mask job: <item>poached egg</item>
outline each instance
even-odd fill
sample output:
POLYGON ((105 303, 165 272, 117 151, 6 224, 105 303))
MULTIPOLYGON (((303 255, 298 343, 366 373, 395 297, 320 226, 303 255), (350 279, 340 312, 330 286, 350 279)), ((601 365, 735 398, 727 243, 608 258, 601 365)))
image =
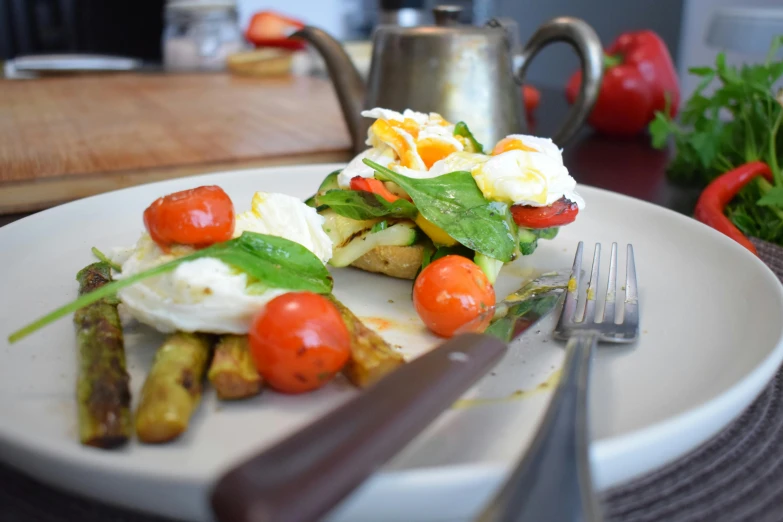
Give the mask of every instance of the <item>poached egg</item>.
MULTIPOLYGON (((243 334, 247 333, 253 318, 270 300, 289 291, 285 289, 266 287, 262 281, 253 281, 244 273, 214 258, 201 258, 182 264, 174 270, 156 277, 148 278, 118 292, 119 299, 135 319, 165 333, 174 331, 243 334)), ((332 256, 332 242, 322 229, 324 218, 298 199, 284 194, 258 192, 252 197, 251 210, 237 215, 234 236, 249 231, 283 237, 307 247, 325 264, 332 256)), ((114 258, 122 265, 122 271, 115 279, 122 279, 194 252, 191 247, 175 245, 165 254, 145 231, 133 248, 114 258)))
POLYGON ((510 135, 499 142, 494 148, 491 156, 455 154, 434 165, 432 169, 439 175, 456 170, 465 170, 471 172, 477 185, 488 200, 504 202, 514 205, 537 206, 549 206, 561 198, 565 198, 577 204, 580 210, 585 208, 585 202, 576 191, 576 181, 569 173, 563 162, 562 151, 549 139, 524 135, 510 135))
POLYGON ((406 109, 403 113, 381 108, 375 108, 361 112, 362 116, 376 119, 368 130, 368 137, 366 143, 370 148, 354 158, 338 176, 338 185, 344 189, 350 188, 350 180, 357 176, 369 178, 374 177, 374 171, 362 162, 365 157, 383 166, 410 177, 428 177, 427 173, 434 163, 450 154, 465 150, 465 140, 460 136, 454 136, 454 125, 435 112, 427 114, 406 109))
POLYGON ((368 131, 367 145, 371 147, 356 156, 339 174, 337 180, 340 188, 349 190, 351 178, 358 177, 374 178, 374 170, 362 162, 366 158, 403 175, 413 178, 434 178, 455 171, 470 171, 479 189, 488 200, 528 206, 548 206, 562 198, 572 201, 582 210, 586 204, 576 191, 576 182, 570 175, 563 162, 562 152, 551 139, 519 134, 510 135, 501 140, 494 146, 490 155, 467 152, 465 138, 453 135, 455 126, 436 113, 424 113, 406 110, 402 113, 381 108, 374 108, 361 114, 376 120, 368 131))

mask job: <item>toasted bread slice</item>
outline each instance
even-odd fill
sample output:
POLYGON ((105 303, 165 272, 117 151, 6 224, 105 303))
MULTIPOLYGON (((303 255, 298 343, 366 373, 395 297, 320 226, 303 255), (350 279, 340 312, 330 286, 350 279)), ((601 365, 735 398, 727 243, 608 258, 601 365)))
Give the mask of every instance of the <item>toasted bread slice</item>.
POLYGON ((354 261, 351 265, 366 271, 378 273, 397 278, 414 280, 422 263, 424 250, 423 245, 413 245, 409 246, 381 246, 373 249, 354 261))

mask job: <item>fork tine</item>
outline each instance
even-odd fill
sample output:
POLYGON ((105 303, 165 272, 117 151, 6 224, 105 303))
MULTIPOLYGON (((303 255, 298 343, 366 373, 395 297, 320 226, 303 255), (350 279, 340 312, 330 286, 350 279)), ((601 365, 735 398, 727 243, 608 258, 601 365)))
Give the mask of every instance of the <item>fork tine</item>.
POLYGON ((611 248, 610 261, 604 309, 602 320, 603 323, 609 322, 614 324, 615 320, 616 285, 617 267, 617 252, 618 246, 616 242, 613 242, 611 248))
POLYGON ((594 253, 590 279, 588 285, 585 305, 585 309, 583 317, 583 322, 596 322, 595 312, 596 296, 596 288, 598 284, 599 276, 600 257, 601 247, 600 243, 596 243, 594 253))
POLYGON ((625 290, 625 302, 623 322, 628 325, 638 325, 638 295, 637 282, 633 249, 632 245, 628 243, 627 250, 626 279, 625 290))
POLYGON ((574 322, 576 314, 576 310, 581 277, 581 267, 583 251, 583 242, 580 241, 577 248, 571 273, 568 284, 568 287, 562 312, 558 322, 557 329, 564 325, 574 322))

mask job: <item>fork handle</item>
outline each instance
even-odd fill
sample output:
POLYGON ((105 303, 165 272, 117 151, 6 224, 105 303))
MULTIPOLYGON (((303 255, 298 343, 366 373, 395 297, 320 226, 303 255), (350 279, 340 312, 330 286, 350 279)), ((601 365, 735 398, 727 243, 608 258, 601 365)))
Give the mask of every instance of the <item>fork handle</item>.
POLYGON ((501 490, 476 520, 480 522, 597 522, 601 520, 600 509, 593 492, 588 453, 587 398, 588 380, 592 356, 598 338, 597 333, 586 331, 573 335, 567 342, 565 359, 559 384, 530 448, 509 477, 501 490))

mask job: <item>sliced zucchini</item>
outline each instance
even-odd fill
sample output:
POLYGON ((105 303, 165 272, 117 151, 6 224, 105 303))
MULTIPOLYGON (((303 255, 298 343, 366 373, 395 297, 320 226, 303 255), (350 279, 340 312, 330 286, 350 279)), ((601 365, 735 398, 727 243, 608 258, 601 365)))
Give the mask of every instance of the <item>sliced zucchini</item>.
POLYGON ((486 275, 490 283, 494 285, 497 279, 498 274, 504 265, 502 261, 489 257, 476 251, 474 258, 474 262, 486 275))
POLYGON ((323 228, 326 233, 331 239, 335 249, 345 245, 349 242, 356 236, 371 228, 382 220, 380 218, 367 220, 355 220, 340 215, 330 209, 324 209, 318 213, 325 218, 323 228))
POLYGON ((540 229, 536 231, 537 236, 541 239, 545 239, 549 240, 554 239, 557 235, 560 227, 549 227, 551 228, 540 229))
POLYGON ((340 246, 335 246, 332 257, 329 262, 332 266, 339 267, 347 266, 374 248, 382 246, 409 246, 414 244, 417 238, 416 227, 414 223, 406 220, 395 224, 383 230, 372 232, 372 225, 354 237, 348 242, 340 246))
POLYGON ((538 235, 533 230, 522 228, 520 228, 518 232, 519 243, 519 247, 521 255, 530 255, 536 250, 537 246, 538 235))
POLYGON ((331 173, 324 179, 318 189, 318 193, 322 194, 330 190, 335 190, 340 188, 338 184, 338 176, 341 171, 338 170, 331 173))
POLYGON ((326 176, 326 177, 321 183, 316 194, 305 200, 305 204, 311 207, 316 208, 320 211, 323 208, 318 208, 316 201, 316 197, 330 190, 340 189, 337 180, 338 176, 341 171, 338 170, 333 172, 326 176))

